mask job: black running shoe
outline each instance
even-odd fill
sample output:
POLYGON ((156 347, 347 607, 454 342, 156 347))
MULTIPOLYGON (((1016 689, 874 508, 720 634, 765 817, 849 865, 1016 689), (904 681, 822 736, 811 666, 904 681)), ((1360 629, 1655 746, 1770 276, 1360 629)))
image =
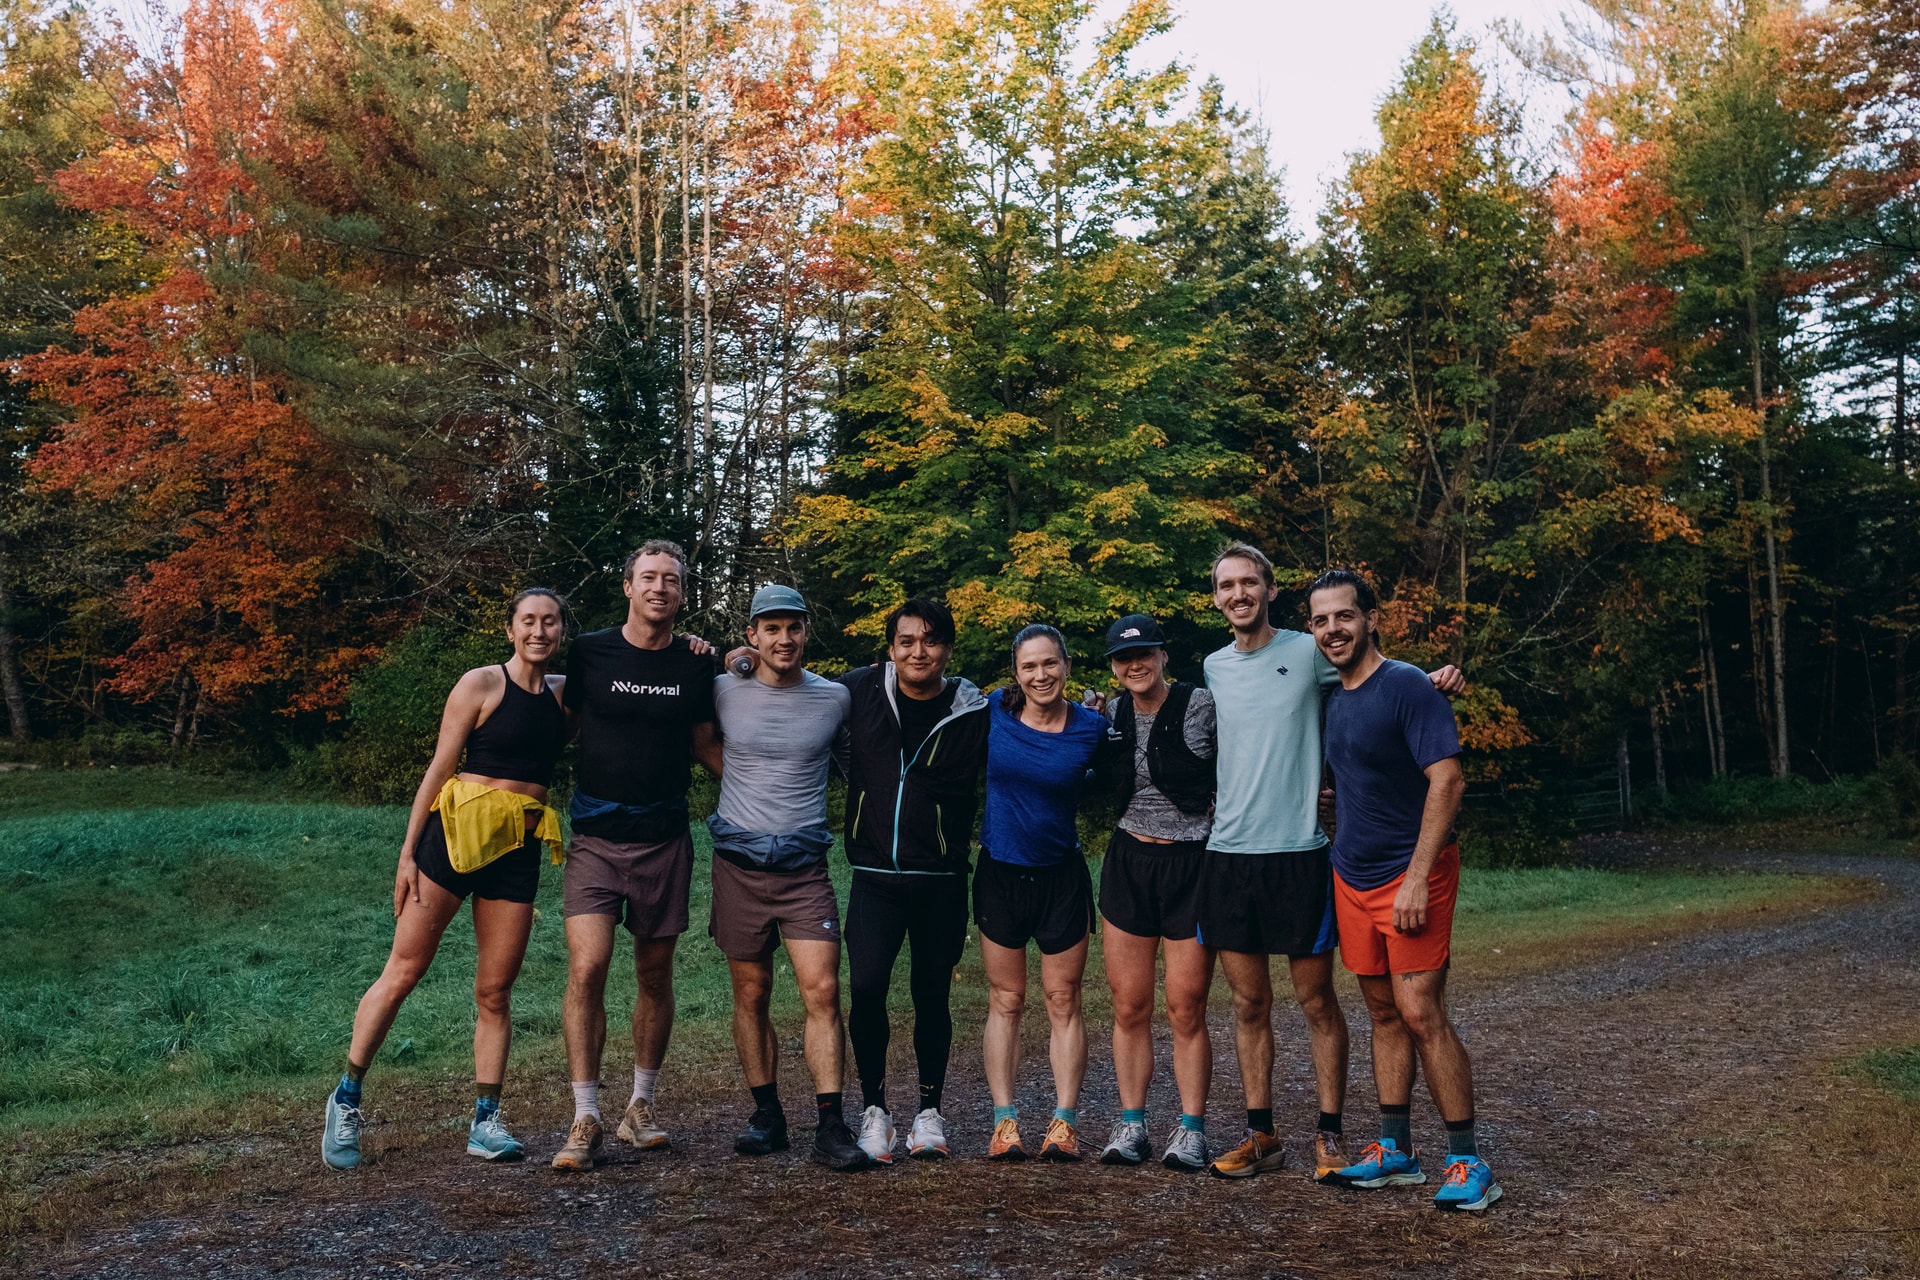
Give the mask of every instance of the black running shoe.
POLYGON ((767 1155, 788 1149, 789 1139, 785 1113, 756 1110, 735 1142, 735 1153, 745 1155, 767 1155))
POLYGON ((872 1163, 870 1157, 860 1148, 843 1119, 832 1119, 821 1122, 817 1128, 812 1154, 813 1161, 836 1171, 856 1171, 868 1168, 872 1163))

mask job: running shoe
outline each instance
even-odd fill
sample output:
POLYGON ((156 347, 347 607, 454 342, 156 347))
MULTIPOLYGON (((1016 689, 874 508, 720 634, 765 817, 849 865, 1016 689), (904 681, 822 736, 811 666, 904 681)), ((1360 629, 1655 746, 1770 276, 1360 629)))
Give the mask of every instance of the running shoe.
POLYGON ((601 1149, 604 1139, 602 1124, 598 1117, 588 1114, 577 1116, 570 1127, 566 1142, 550 1163, 554 1169, 580 1171, 593 1169, 602 1160, 601 1149))
POLYGON ((1482 1212, 1501 1198, 1503 1193, 1488 1165, 1477 1156, 1449 1156, 1443 1177, 1443 1185, 1433 1201, 1438 1210, 1482 1212))
POLYGON ((735 1152, 744 1155, 767 1155, 788 1149, 789 1141, 785 1112, 771 1112, 756 1110, 750 1118, 746 1127, 735 1140, 735 1152))
POLYGON ((817 1127, 812 1153, 813 1161, 836 1171, 855 1171, 867 1169, 873 1163, 868 1154, 855 1140, 844 1120, 833 1118, 821 1122, 817 1127))
POLYGON ((637 1098, 629 1104, 616 1131, 620 1140, 640 1150, 666 1149, 670 1146, 668 1133, 658 1123, 651 1100, 637 1098))
POLYGON ((1196 1171, 1207 1167, 1209 1154, 1204 1132, 1177 1124, 1169 1138, 1162 1160, 1164 1167, 1179 1171, 1196 1171))
POLYGON ((1101 1164, 1136 1166, 1152 1158, 1151 1141, 1147 1127, 1143 1122, 1122 1120, 1115 1123, 1109 1141, 1100 1154, 1099 1160, 1101 1164))
POLYGON ((864 1109, 858 1145, 868 1158, 878 1164, 889 1165, 893 1162, 896 1133, 890 1114, 880 1106, 870 1106, 864 1109))
POLYGON ((987 1158, 991 1160, 1010 1161, 1025 1160, 1026 1154, 1016 1119, 1008 1118, 996 1122, 991 1139, 987 1158))
POLYGON ((1366 1147, 1357 1163, 1335 1171, 1320 1180, 1332 1185, 1361 1189, 1373 1189, 1389 1186, 1423 1184, 1427 1179, 1418 1162, 1418 1152, 1401 1152, 1394 1139, 1382 1139, 1366 1147))
POLYGON ((360 1135, 363 1122, 362 1112, 359 1108, 341 1103, 336 1093, 329 1096, 326 1106, 321 1148, 324 1163, 333 1168, 343 1170, 355 1168, 361 1160, 360 1135))
POLYGON ((1341 1146, 1341 1134, 1319 1131, 1314 1140, 1315 1162, 1313 1181, 1326 1183, 1337 1172, 1349 1166, 1349 1162, 1341 1146))
POLYGON ((948 1148, 943 1116, 938 1109, 924 1109, 916 1115, 907 1143, 908 1156, 920 1159, 939 1159, 948 1156, 948 1148))
POLYGON ((517 1161, 524 1156, 523 1146, 507 1131, 496 1114, 470 1125, 467 1154, 491 1161, 517 1161))
POLYGON ((1055 1116, 1049 1123, 1040 1153, 1040 1159, 1057 1162, 1076 1162, 1082 1158, 1075 1127, 1067 1121, 1055 1116))
POLYGON ((1224 1153, 1207 1166, 1209 1172, 1215 1176, 1225 1178, 1246 1178, 1281 1169, 1284 1163, 1284 1147, 1277 1137, 1260 1131, 1249 1129, 1243 1142, 1228 1152, 1224 1153))

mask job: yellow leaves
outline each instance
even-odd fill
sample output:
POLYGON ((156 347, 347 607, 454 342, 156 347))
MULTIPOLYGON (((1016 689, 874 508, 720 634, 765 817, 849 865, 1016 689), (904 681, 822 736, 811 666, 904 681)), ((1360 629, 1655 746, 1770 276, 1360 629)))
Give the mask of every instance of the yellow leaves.
POLYGON ((960 625, 977 628, 992 634, 1004 634, 1017 629, 1037 616, 1038 610, 1032 602, 1000 592, 977 578, 949 590, 945 602, 960 625))
POLYGON ((1141 504, 1150 498, 1150 487, 1142 480, 1114 487, 1090 497, 1082 505, 1083 514, 1090 522, 1102 520, 1115 524, 1139 518, 1141 504))
POLYGON ((1072 542, 1044 531, 1038 530, 1016 533, 1009 541, 1010 560, 1009 567, 1028 580, 1037 580, 1048 574, 1078 572, 1072 561, 1072 542))
POLYGON ((814 539, 827 542, 834 541, 855 525, 875 520, 878 514, 874 510, 856 503, 848 496, 836 494, 801 495, 797 500, 795 513, 787 523, 786 533, 797 540, 814 539))

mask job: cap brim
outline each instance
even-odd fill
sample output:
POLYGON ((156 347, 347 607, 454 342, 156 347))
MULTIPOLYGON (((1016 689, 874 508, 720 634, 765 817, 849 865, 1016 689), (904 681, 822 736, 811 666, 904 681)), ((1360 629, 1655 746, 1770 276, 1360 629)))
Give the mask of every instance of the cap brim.
POLYGON ((1106 656, 1110 659, 1126 653, 1138 651, 1149 651, 1166 647, 1163 642, 1156 641, 1147 643, 1130 643, 1123 646, 1108 648, 1106 656))

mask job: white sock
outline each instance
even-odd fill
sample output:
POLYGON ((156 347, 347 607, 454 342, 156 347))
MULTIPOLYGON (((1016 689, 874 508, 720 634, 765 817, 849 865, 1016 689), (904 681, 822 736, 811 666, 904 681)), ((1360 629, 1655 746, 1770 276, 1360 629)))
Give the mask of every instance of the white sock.
POLYGON ((601 1118, 598 1100, 599 1086, 598 1081, 570 1082, 574 1098, 576 1120, 583 1116, 591 1116, 597 1120, 601 1118))
POLYGON ((648 1069, 635 1065, 634 1070, 634 1083, 629 1105, 642 1100, 651 1103, 654 1099, 656 1083, 661 1069, 648 1069))

